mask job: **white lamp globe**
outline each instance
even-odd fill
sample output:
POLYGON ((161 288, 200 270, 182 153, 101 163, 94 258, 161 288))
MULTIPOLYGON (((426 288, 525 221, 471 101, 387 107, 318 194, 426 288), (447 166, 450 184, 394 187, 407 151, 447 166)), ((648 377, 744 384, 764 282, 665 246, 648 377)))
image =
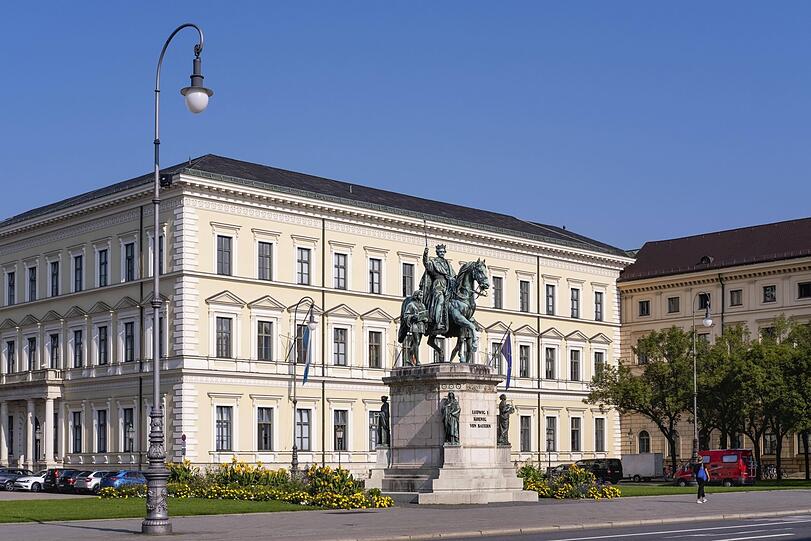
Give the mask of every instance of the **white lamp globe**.
POLYGON ((185 103, 189 111, 195 114, 197 114, 205 110, 209 101, 209 97, 212 93, 211 91, 203 87, 186 87, 181 92, 185 98, 185 103))
POLYGON ((311 319, 308 323, 307 325, 311 332, 315 332, 317 328, 317 324, 314 319, 311 319))
POLYGON ((711 327, 713 323, 713 320, 708 316, 703 319, 703 325, 706 327, 711 327))

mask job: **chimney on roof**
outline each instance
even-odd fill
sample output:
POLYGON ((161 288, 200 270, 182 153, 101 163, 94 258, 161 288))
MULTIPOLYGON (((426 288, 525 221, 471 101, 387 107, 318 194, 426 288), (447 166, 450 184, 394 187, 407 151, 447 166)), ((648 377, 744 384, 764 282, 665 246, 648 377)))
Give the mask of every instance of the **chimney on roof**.
POLYGON ((352 194, 353 192, 353 185, 350 184, 349 187, 349 193, 352 194))
POLYGON ((562 227, 563 230, 566 230, 566 226, 564 224, 562 227))

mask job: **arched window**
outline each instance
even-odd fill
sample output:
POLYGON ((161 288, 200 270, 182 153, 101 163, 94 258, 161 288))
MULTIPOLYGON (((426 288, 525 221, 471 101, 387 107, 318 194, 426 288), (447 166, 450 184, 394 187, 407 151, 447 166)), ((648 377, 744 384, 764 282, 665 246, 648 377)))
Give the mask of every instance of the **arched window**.
POLYGON ((638 438, 639 446, 639 453, 650 453, 650 437, 648 432, 643 430, 639 434, 638 438))

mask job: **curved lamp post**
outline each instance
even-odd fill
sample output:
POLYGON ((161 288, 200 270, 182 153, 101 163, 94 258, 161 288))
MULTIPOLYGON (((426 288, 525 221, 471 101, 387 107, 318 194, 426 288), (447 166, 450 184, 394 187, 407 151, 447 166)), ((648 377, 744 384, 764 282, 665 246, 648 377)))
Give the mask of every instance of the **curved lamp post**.
POLYGON ((310 306, 302 319, 302 323, 306 320, 310 333, 314 333, 317 328, 317 323, 314 317, 315 302, 310 296, 304 296, 296 304, 294 310, 294 319, 293 340, 291 346, 293 350, 292 382, 293 392, 293 396, 292 400, 293 404, 293 439, 291 465, 291 476, 298 476, 298 449, 296 441, 297 415, 297 399, 296 388, 298 356, 298 320, 297 313, 300 305, 304 302, 308 302, 310 306))
POLYGON ((693 297, 691 306, 692 318, 692 346, 693 368, 693 392, 694 434, 691 459, 695 463, 698 458, 698 447, 699 443, 698 438, 697 403, 697 371, 696 366, 697 362, 696 357, 696 330, 695 311, 696 299, 704 295, 706 299, 705 316, 702 321, 703 326, 708 328, 712 326, 713 321, 710 315, 710 297, 708 293, 704 292, 699 292, 693 297))
POLYGON ((207 107, 212 91, 202 86, 203 80, 200 55, 204 45, 204 37, 200 28, 193 23, 186 23, 176 28, 167 39, 161 51, 156 70, 154 119, 154 193, 153 197, 154 211, 153 282, 153 297, 151 303, 153 311, 153 404, 150 414, 150 428, 148 453, 149 467, 146 473, 148 490, 146 502, 147 514, 142 523, 142 533, 156 535, 170 534, 172 530, 167 507, 167 493, 166 484, 169 474, 165 464, 166 455, 164 441, 163 412, 160 394, 160 348, 158 327, 160 320, 160 312, 162 303, 160 299, 160 182, 159 149, 160 76, 163 59, 170 42, 184 28, 194 28, 198 34, 198 42, 194 47, 193 71, 190 86, 180 90, 191 113, 200 113, 207 107))

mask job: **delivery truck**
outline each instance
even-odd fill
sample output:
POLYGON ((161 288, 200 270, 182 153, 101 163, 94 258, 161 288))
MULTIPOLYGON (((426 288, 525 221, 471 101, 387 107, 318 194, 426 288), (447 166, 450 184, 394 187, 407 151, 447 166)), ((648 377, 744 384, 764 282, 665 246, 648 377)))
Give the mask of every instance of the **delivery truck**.
POLYGON ((659 479, 664 477, 663 458, 662 453, 641 453, 639 454, 628 454, 622 455, 622 467, 624 478, 632 480, 635 482, 646 481, 653 479, 659 479))

